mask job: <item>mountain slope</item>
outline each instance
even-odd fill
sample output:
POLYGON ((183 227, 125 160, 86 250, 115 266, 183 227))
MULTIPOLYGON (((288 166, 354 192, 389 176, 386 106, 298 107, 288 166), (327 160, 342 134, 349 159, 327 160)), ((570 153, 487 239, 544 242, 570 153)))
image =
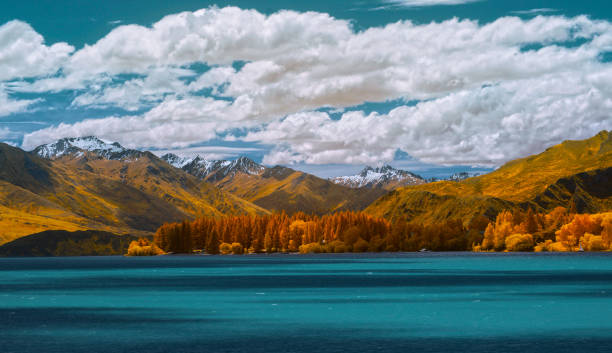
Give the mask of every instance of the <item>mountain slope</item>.
POLYGON ((610 195, 596 190, 610 188, 610 181, 607 169, 612 167, 612 135, 605 130, 590 139, 579 141, 566 141, 550 148, 540 154, 512 161, 491 173, 457 182, 445 181, 401 188, 375 202, 366 209, 368 213, 393 219, 418 219, 423 222, 434 222, 441 218, 425 215, 435 213, 444 213, 446 219, 456 218, 466 221, 470 218, 483 213, 484 205, 496 206, 488 212, 492 214, 512 205, 516 207, 535 207, 546 210, 557 206, 572 207, 571 200, 581 197, 584 202, 576 204, 579 210, 601 211, 608 207, 610 195), (427 198, 423 195, 434 195, 438 197, 450 197, 456 200, 456 207, 429 204, 426 210, 424 206, 427 198), (504 200, 499 202, 491 200, 504 200))
POLYGON ((392 190, 402 186, 424 184, 426 181, 421 177, 413 173, 407 171, 396 169, 386 164, 385 166, 374 168, 368 166, 362 170, 359 174, 350 176, 342 176, 330 179, 333 183, 353 188, 367 187, 368 188, 380 188, 388 190, 392 190))
POLYGON ((285 167, 277 166, 271 168, 260 165, 246 157, 242 157, 234 161, 207 161, 199 157, 187 162, 174 155, 166 155, 162 157, 168 162, 179 161, 175 165, 195 176, 222 189, 271 211, 284 211, 290 213, 301 212, 320 214, 342 210, 361 210, 387 191, 381 189, 356 189, 334 184, 333 182, 302 172, 285 167))
POLYGON ((560 179, 556 182, 547 187, 545 191, 534 198, 533 202, 541 207, 545 209, 551 209, 558 206, 567 207, 574 212, 579 213, 597 213, 603 210, 612 210, 612 166, 611 168, 599 169, 581 173, 560 179))
POLYGON ((160 224, 205 215, 212 215, 254 213, 268 213, 264 209, 221 190, 169 165, 151 153, 125 149, 117 144, 110 144, 110 149, 100 147, 92 138, 80 139, 60 140, 57 144, 41 146, 31 153, 0 143, 0 224, 3 230, 0 234, 0 243, 22 236, 49 229, 79 230, 88 229, 98 229, 120 234, 127 233, 138 235, 151 234, 160 224), (45 159, 36 154, 41 154, 51 159, 45 159))

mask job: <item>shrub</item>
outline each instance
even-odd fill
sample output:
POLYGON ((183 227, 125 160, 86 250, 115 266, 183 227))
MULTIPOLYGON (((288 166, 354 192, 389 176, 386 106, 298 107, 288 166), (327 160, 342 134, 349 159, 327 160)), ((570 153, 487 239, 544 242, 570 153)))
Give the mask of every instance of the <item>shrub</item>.
POLYGON ((584 250, 589 251, 602 251, 606 250, 606 248, 603 243, 602 238, 602 236, 599 236, 588 233, 585 233, 581 241, 582 241, 583 246, 584 250))
POLYGON ((337 240, 330 242, 326 247, 326 251, 332 253, 343 253, 347 251, 347 248, 344 242, 337 240))
POLYGON ((537 252, 550 252, 552 247, 553 241, 551 240, 547 240, 544 242, 539 243, 534 247, 534 251, 537 252))
POLYGON ((232 251, 232 245, 224 242, 219 245, 219 250, 222 255, 226 255, 231 253, 232 251))
POLYGON ((160 249, 157 245, 150 243, 148 239, 145 238, 141 238, 136 241, 132 241, 128 247, 127 256, 152 256, 161 255, 165 253, 160 249))
POLYGON ((231 244, 231 252, 235 255, 239 255, 243 254, 243 246, 239 243, 237 242, 235 242, 231 244))
POLYGON ((385 247, 385 241, 378 235, 371 238, 368 245, 368 252, 377 252, 382 251, 385 247))
POLYGON ((297 245, 296 241, 292 239, 292 240, 289 241, 288 250, 288 251, 293 252, 297 252, 299 250, 297 245))
POLYGON ((354 243, 353 248, 353 252, 365 252, 368 250, 369 244, 364 240, 360 238, 354 243))
POLYGON ((512 234, 505 239, 505 246, 508 251, 534 251, 534 245, 533 236, 530 234, 512 234))
POLYGON ((298 251, 302 254, 315 253, 320 253, 324 252, 324 248, 318 243, 308 243, 310 244, 305 244, 300 246, 298 251))
POLYGON ((567 245, 561 242, 554 242, 551 240, 546 240, 545 242, 539 243, 535 246, 534 251, 539 252, 563 252, 570 251, 570 250, 567 246, 567 245))

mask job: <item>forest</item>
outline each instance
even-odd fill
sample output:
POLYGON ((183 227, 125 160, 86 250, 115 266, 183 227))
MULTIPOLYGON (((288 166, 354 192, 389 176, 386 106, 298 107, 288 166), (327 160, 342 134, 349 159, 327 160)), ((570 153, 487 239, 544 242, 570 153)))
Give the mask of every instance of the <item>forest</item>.
POLYGON ((488 224, 485 230, 482 243, 474 246, 474 251, 577 251, 581 250, 588 251, 606 251, 611 250, 612 232, 612 212, 593 214, 572 214, 562 207, 558 207, 549 213, 536 213, 531 210, 525 211, 504 211, 498 214, 495 221, 488 224))
MULTIPOLYGON (((165 224, 158 229, 154 237, 154 246, 167 253, 181 253, 204 252, 211 254, 234 254, 288 252, 310 253, 373 252, 417 251, 424 248, 436 251, 471 250, 473 245, 482 241, 483 233, 488 221, 484 216, 466 227, 459 221, 449 221, 436 225, 421 225, 404 222, 391 223, 385 219, 373 217, 362 212, 340 212, 321 216, 298 213, 290 216, 285 213, 260 216, 203 217, 191 222, 187 221, 165 224)), ((139 245, 136 241, 133 248, 146 254, 149 244, 142 240, 139 245)), ((150 252, 158 252, 155 248, 150 252)))
POLYGON ((341 212, 320 216, 297 213, 290 216, 285 213, 257 216, 252 215, 215 217, 202 217, 195 220, 164 224, 156 232, 152 243, 145 239, 132 242, 127 255, 156 255, 166 253, 189 253, 234 254, 290 252, 309 253, 375 252, 417 251, 424 248, 433 251, 576 251, 581 248, 587 251, 599 251, 610 250, 612 238, 612 213, 590 214, 573 214, 564 208, 559 207, 548 213, 538 213, 531 210, 507 210, 499 213, 493 222, 482 216, 475 217, 467 225, 460 221, 446 221, 439 224, 425 225, 402 221, 392 222, 360 212, 341 212))

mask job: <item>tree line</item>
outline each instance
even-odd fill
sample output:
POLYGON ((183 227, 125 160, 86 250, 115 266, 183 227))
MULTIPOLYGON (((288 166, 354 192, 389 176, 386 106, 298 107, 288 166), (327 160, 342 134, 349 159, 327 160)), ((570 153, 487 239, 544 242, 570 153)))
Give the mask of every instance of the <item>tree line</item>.
POLYGON ((213 217, 202 217, 195 220, 163 224, 154 235, 153 245, 143 242, 134 245, 132 254, 186 253, 201 252, 212 254, 235 254, 289 252, 312 253, 374 252, 416 251, 423 249, 438 251, 575 251, 581 248, 588 251, 612 250, 612 213, 588 214, 573 214, 561 206, 548 213, 541 213, 528 209, 505 210, 499 213, 494 222, 483 216, 476 216, 467 224, 459 220, 450 220, 434 224, 422 224, 398 220, 392 223, 383 218, 379 218, 360 212, 340 212, 321 216, 298 213, 291 215, 280 213, 269 215, 252 215, 213 217))
POLYGON ((504 211, 498 214, 495 221, 488 224, 485 230, 482 243, 473 248, 477 251, 576 251, 581 249, 587 251, 601 251, 612 250, 612 212, 595 214, 575 214, 562 207, 558 207, 548 213, 536 213, 530 209, 526 211, 517 210, 511 211, 504 211))
POLYGON ((189 253, 202 251, 211 254, 231 254, 289 252, 313 253, 326 252, 370 252, 393 251, 416 251, 424 248, 437 251, 464 250, 471 250, 473 245, 482 242, 482 234, 489 220, 483 217, 465 227, 461 221, 449 221, 434 225, 422 225, 399 221, 392 223, 382 218, 377 218, 361 212, 352 212, 346 211, 320 216, 307 214, 299 212, 290 216, 285 213, 279 213, 271 215, 251 215, 216 217, 204 217, 191 221, 164 224, 157 231, 154 237, 154 244, 165 252, 174 253, 189 253))

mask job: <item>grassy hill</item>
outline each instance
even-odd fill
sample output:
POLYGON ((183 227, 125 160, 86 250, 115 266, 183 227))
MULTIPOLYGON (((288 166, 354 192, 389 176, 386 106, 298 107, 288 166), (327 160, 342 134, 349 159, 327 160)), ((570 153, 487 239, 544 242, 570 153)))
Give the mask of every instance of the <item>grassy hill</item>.
POLYGON ((244 156, 233 161, 221 160, 206 160, 200 157, 188 159, 171 154, 167 154, 161 157, 176 167, 202 180, 234 195, 273 212, 284 211, 291 214, 301 211, 307 213, 321 214, 343 210, 361 210, 387 191, 381 188, 354 188, 336 184, 329 180, 281 166, 269 167, 263 166, 244 156))
POLYGON ((267 210, 221 190, 169 165, 152 154, 145 152, 135 158, 120 160, 110 160, 90 152, 80 152, 76 155, 66 155, 52 161, 5 144, 0 144, 0 244, 22 236, 50 229, 77 230, 94 229, 120 234, 148 235, 165 222, 172 222, 204 215, 213 215, 254 213, 265 214, 267 210))
POLYGON ((576 207, 578 212, 582 210, 594 212, 606 209, 610 204, 610 194, 604 190, 612 190, 609 168, 612 167, 612 134, 606 130, 589 139, 578 141, 566 141, 539 154, 509 162, 491 173, 457 182, 445 181, 401 188, 379 199, 366 209, 368 213, 393 219, 406 219, 427 223, 431 223, 446 219, 460 219, 467 221, 477 215, 493 216, 505 208, 530 206, 542 209, 550 209, 557 206, 576 207))
POLYGON ((214 185, 239 197, 271 211, 284 211, 291 214, 299 211, 310 213, 321 214, 343 210, 362 210, 379 197, 387 192, 382 189, 374 189, 366 188, 356 189, 335 184, 331 181, 285 167, 277 166, 270 168, 265 168, 260 174, 252 174, 237 172, 213 181, 214 185))

